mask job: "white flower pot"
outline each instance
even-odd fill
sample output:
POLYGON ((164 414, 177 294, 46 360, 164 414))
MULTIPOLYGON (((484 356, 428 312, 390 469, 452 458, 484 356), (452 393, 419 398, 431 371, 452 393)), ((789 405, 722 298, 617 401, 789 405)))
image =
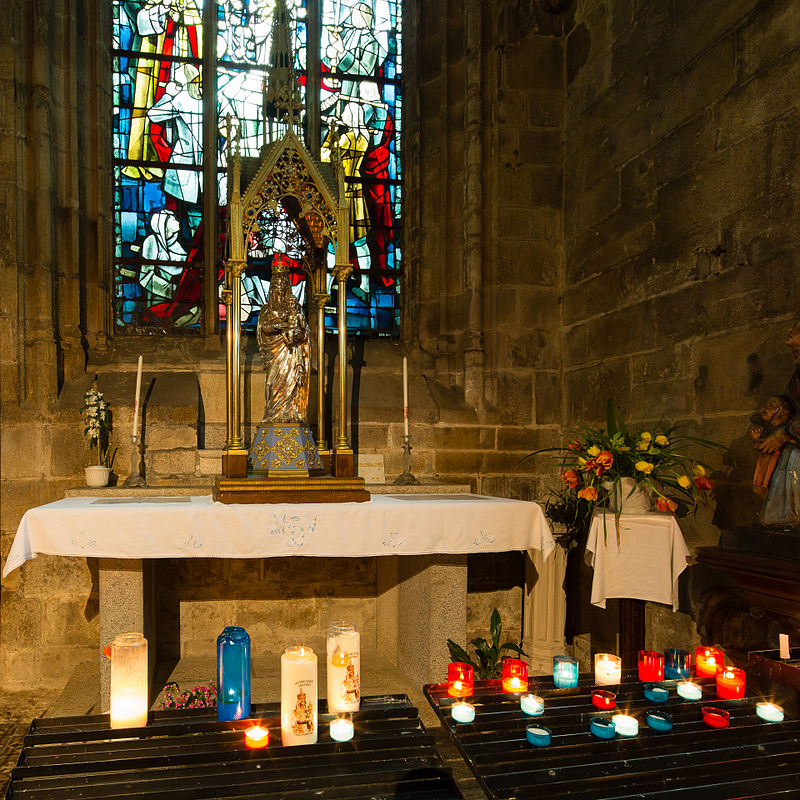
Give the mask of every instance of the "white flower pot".
POLYGON ((610 482, 603 482, 603 486, 609 491, 609 510, 616 513, 646 513, 650 511, 651 505, 650 493, 646 488, 636 484, 634 478, 628 477, 622 477, 616 486, 610 482))
POLYGON ((96 465, 85 467, 86 482, 88 487, 104 487, 108 485, 111 468, 104 466, 96 465))

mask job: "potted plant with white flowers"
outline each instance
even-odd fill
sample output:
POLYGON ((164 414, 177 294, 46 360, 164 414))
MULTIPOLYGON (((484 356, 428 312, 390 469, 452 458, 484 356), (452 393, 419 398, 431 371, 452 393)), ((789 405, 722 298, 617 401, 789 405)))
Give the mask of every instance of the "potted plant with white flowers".
POLYGON ((112 417, 110 405, 104 398, 94 381, 90 390, 84 394, 84 402, 81 412, 84 425, 84 434, 89 440, 90 450, 97 449, 97 464, 85 467, 86 481, 88 486, 95 487, 107 486, 110 476, 113 458, 109 458, 110 448, 109 436, 112 429, 112 417))

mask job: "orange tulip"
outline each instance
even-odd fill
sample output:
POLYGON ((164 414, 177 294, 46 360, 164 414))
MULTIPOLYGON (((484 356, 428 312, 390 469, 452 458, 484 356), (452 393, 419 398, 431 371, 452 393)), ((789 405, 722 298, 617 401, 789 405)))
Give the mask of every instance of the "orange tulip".
POLYGON ((591 502, 596 500, 598 496, 597 490, 592 486, 588 486, 578 491, 578 498, 584 499, 591 502))
POLYGON ((570 469, 561 474, 561 480, 571 488, 577 488, 579 481, 579 476, 575 470, 570 469))
POLYGON ((694 479, 694 483, 697 487, 699 489, 706 491, 710 490, 714 487, 711 481, 708 477, 700 475, 694 479))
POLYGON ((663 512, 674 512, 677 508, 677 503, 669 498, 663 497, 658 497, 656 500, 656 507, 658 511, 663 512))

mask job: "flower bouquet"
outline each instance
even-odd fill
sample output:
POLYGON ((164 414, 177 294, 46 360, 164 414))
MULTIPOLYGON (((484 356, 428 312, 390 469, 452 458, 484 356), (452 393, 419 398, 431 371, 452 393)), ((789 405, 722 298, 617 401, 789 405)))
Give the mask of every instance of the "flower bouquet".
POLYGON ((171 682, 165 685, 162 698, 156 706, 157 710, 178 709, 216 708, 217 689, 215 680, 194 686, 192 689, 181 691, 178 682, 171 682))
POLYGON ((634 431, 628 430, 618 410, 609 400, 606 429, 579 427, 572 430, 567 448, 558 448, 561 485, 544 509, 551 520, 559 522, 576 531, 587 527, 594 508, 613 510, 619 531, 619 515, 627 501, 642 493, 650 498, 642 510, 649 510, 651 501, 657 511, 684 516, 702 504, 707 504, 712 485, 709 466, 688 454, 688 446, 693 445, 724 451, 724 446, 707 440, 679 434, 677 425, 659 425, 634 431))
POLYGON ((89 440, 90 449, 97 448, 98 466, 110 467, 109 454, 109 435, 112 429, 112 420, 110 404, 104 400, 103 394, 97 388, 97 384, 93 383, 92 388, 84 394, 84 402, 81 412, 85 427, 83 433, 89 440))

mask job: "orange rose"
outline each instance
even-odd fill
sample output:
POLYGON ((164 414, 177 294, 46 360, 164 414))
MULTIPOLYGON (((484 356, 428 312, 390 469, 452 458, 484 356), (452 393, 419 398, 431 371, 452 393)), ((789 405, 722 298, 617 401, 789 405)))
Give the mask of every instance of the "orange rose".
POLYGON ((579 476, 575 470, 570 469, 561 474, 561 480, 571 488, 576 488, 579 482, 579 476))
POLYGON ((606 471, 613 465, 614 459, 613 454, 609 451, 605 450, 600 452, 594 460, 595 462, 595 470, 598 476, 602 475, 606 471))
POLYGON ((669 498, 661 497, 656 498, 656 507, 658 511, 663 512, 674 512, 677 508, 677 503, 669 498))
POLYGON ((578 497, 586 500, 591 502, 596 500, 598 495, 597 490, 592 486, 588 486, 578 491, 578 497))
POLYGON ((714 487, 711 481, 708 477, 702 475, 694 478, 694 483, 698 489, 706 491, 710 490, 714 487))

